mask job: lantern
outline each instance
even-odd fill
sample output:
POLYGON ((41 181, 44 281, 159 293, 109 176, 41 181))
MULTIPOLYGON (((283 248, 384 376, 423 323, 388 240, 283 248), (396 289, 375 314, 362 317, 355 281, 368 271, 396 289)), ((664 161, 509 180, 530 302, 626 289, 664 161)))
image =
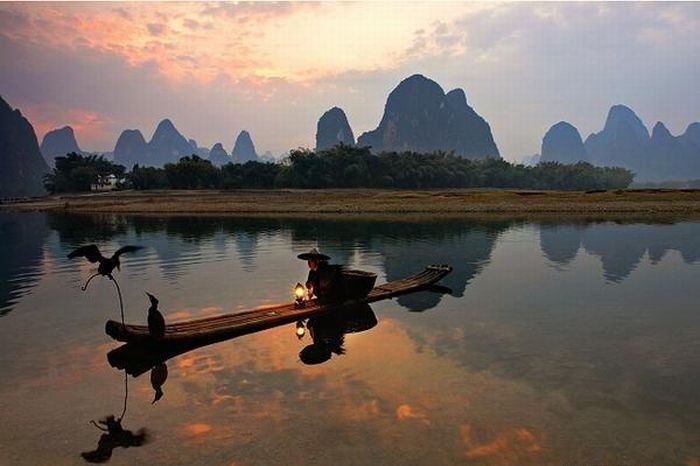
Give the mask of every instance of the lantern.
POLYGON ((301 283, 297 283, 295 287, 294 288, 295 306, 298 307, 303 307, 304 303, 304 300, 306 291, 304 287, 301 283))

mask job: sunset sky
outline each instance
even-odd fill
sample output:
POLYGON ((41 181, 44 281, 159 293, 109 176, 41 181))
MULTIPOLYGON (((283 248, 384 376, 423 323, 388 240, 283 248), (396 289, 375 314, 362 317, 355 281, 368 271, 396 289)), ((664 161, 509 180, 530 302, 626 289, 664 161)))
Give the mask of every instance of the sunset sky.
POLYGON ((437 81, 446 91, 462 86, 470 104, 490 123, 497 145, 506 159, 516 160, 539 151, 542 136, 552 124, 565 119, 578 127, 583 137, 601 128, 610 105, 621 103, 632 107, 649 127, 661 119, 675 135, 700 116, 700 3, 256 3, 0 3, 0 95, 30 118, 40 139, 47 130, 67 124, 73 126, 82 150, 112 150, 121 130, 138 127, 149 140, 159 120, 169 117, 183 134, 208 147, 220 141, 229 152, 239 130, 249 129, 260 154, 268 149, 277 155, 293 147, 313 147, 317 120, 325 110, 337 105, 344 109, 356 136, 377 126, 388 93, 406 76, 419 72, 437 81))

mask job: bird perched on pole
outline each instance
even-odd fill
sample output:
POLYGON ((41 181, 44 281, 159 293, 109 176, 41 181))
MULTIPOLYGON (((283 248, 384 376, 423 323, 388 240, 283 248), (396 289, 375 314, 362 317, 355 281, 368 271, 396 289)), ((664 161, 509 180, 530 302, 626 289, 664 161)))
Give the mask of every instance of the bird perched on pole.
POLYGON ((148 310, 148 317, 147 317, 149 332, 152 337, 158 339, 163 338, 165 331, 165 321, 163 316, 158 309, 158 299, 154 296, 147 292, 146 293, 149 298, 151 305, 148 310))
POLYGON ((113 280, 112 274, 115 268, 120 271, 120 256, 125 253, 131 253, 143 248, 140 246, 125 246, 119 249, 110 257, 104 257, 101 253, 96 245, 92 244, 77 249, 68 254, 68 259, 72 259, 76 257, 84 257, 91 263, 99 263, 97 273, 91 276, 87 281, 83 289, 85 289, 94 276, 100 275, 105 276, 113 280))

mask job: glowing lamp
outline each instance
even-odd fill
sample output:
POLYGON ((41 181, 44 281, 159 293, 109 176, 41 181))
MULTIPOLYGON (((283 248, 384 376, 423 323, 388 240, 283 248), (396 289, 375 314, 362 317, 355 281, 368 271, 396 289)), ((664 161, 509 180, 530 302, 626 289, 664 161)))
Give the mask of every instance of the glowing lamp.
POLYGON ((304 299, 306 291, 304 287, 301 283, 297 283, 295 287, 294 288, 295 306, 300 307, 302 307, 304 303, 304 299))
POLYGON ((296 324, 296 334, 298 338, 298 339, 302 339, 304 337, 305 333, 305 327, 303 321, 298 321, 296 324))

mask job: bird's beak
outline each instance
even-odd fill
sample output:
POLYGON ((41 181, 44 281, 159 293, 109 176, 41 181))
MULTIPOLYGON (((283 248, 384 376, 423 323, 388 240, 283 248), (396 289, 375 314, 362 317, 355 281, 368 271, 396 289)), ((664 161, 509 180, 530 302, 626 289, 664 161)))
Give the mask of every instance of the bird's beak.
POLYGON ((162 390, 158 389, 159 390, 156 390, 154 398, 151 404, 155 404, 156 402, 162 398, 163 394, 162 390))

